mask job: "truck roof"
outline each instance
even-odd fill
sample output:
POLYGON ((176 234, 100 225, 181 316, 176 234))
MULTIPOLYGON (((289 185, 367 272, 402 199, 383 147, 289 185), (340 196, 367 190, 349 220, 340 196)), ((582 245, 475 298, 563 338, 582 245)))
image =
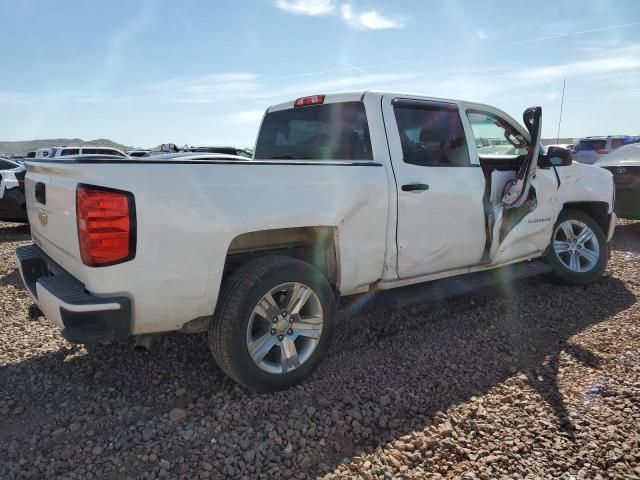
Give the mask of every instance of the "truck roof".
MULTIPOLYGON (((362 101, 365 96, 374 96, 381 97, 387 95, 415 99, 419 99, 455 103, 461 102, 478 107, 491 107, 491 106, 463 100, 428 96, 421 94, 402 92, 366 90, 362 91, 335 93, 325 94, 324 103, 333 103, 355 101, 362 101)), ((295 100, 291 100, 270 106, 266 112, 269 112, 293 108, 295 100)), ((299 98, 307 97, 305 96, 299 98)))

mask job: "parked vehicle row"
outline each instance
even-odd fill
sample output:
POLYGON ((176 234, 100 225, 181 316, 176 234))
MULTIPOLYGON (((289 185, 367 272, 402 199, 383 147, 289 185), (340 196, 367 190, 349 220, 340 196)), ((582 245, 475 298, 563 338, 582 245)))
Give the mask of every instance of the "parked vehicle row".
POLYGON ((26 189, 28 213, 34 244, 18 248, 16 255, 22 278, 35 303, 71 343, 108 343, 134 335, 141 339, 164 331, 208 332, 210 349, 221 368, 238 382, 258 391, 281 389, 298 383, 311 373, 328 349, 336 322, 336 299, 342 296, 388 290, 537 259, 546 262, 557 280, 582 286, 597 279, 607 266, 609 241, 615 229, 614 186, 610 171, 573 162, 569 151, 555 147, 540 155, 541 108, 526 109, 523 126, 501 110, 478 103, 390 93, 360 92, 305 97, 268 108, 260 128, 253 159, 194 152, 187 157, 177 153, 157 162, 82 155, 59 159, 39 158, 27 163, 26 189), (487 140, 495 138, 506 139, 498 146, 487 140))
POLYGON ((161 154, 152 150, 132 150, 125 153, 112 147, 90 146, 75 147, 71 146, 61 146, 63 147, 42 148, 28 152, 24 155, 0 156, 0 221, 21 222, 28 222, 24 192, 24 179, 26 170, 23 165, 25 161, 45 160, 58 161, 72 159, 80 156, 84 158, 92 157, 121 159, 130 158, 147 158, 157 161, 167 157, 200 155, 204 153, 217 153, 219 157, 230 159, 244 159, 251 158, 252 152, 247 149, 232 147, 189 147, 185 150, 177 149, 179 153, 161 154))
POLYGON ((175 153, 185 154, 194 153, 199 154, 206 153, 226 155, 248 158, 252 158, 253 153, 250 149, 228 146, 187 146, 179 147, 171 142, 167 144, 163 144, 155 149, 143 150, 131 150, 126 153, 131 157, 137 157, 141 158, 148 157, 156 157, 159 155, 163 155, 175 153))

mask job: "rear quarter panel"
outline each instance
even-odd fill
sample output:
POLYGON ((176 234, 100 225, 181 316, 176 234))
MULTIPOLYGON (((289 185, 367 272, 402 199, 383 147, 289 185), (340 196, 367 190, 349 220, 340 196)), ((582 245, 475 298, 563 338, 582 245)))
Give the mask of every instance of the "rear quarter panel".
POLYGON ((255 231, 302 226, 331 226, 337 230, 341 293, 350 293, 381 278, 384 262, 388 196, 387 174, 383 166, 290 165, 276 164, 164 164, 125 163, 121 164, 77 164, 79 181, 129 191, 135 195, 137 218, 137 256, 127 263, 101 268, 84 267, 84 282, 89 291, 102 295, 124 294, 133 300, 133 334, 175 330, 191 319, 212 314, 216 303, 227 251, 232 240, 240 234, 255 231))

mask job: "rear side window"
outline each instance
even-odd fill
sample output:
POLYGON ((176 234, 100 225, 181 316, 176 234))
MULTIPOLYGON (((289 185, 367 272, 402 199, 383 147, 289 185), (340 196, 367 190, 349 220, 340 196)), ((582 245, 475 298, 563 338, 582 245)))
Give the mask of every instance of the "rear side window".
POLYGON ((339 103, 308 106, 272 112, 265 116, 258 138, 254 158, 259 159, 335 160, 358 161, 373 159, 366 113, 363 102, 345 102, 339 103))
POLYGON ((79 153, 79 149, 63 149, 60 154, 60 156, 78 155, 79 153))
POLYGON ((601 150, 606 148, 606 140, 582 140, 576 145, 575 150, 578 151, 590 151, 601 150))
POLYGON ((466 138, 459 114, 458 109, 454 107, 433 105, 429 104, 421 105, 416 102, 399 103, 394 104, 394 111, 401 141, 404 160, 407 163, 423 166, 448 167, 462 167, 470 165, 469 153, 466 138))
POLYGON ((109 155, 123 157, 126 156, 120 152, 116 150, 101 148, 82 148, 82 155, 109 155))

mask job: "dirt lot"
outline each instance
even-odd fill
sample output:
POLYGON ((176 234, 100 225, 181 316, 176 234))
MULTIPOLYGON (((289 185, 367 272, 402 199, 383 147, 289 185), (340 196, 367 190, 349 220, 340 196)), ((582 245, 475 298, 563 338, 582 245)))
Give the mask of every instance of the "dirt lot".
POLYGON ((587 289, 554 286, 537 279, 509 284, 490 292, 431 303, 394 312, 373 304, 354 314, 343 313, 331 353, 309 381, 295 389, 271 395, 254 395, 226 379, 211 359, 204 336, 166 335, 149 354, 134 353, 130 344, 87 349, 66 343, 47 321, 32 322, 25 319, 29 302, 12 260, 14 247, 29 240, 28 228, 0 223, 0 478, 208 478, 239 477, 308 478, 313 476, 371 478, 640 478, 640 258, 640 222, 618 225, 608 275, 587 289))

